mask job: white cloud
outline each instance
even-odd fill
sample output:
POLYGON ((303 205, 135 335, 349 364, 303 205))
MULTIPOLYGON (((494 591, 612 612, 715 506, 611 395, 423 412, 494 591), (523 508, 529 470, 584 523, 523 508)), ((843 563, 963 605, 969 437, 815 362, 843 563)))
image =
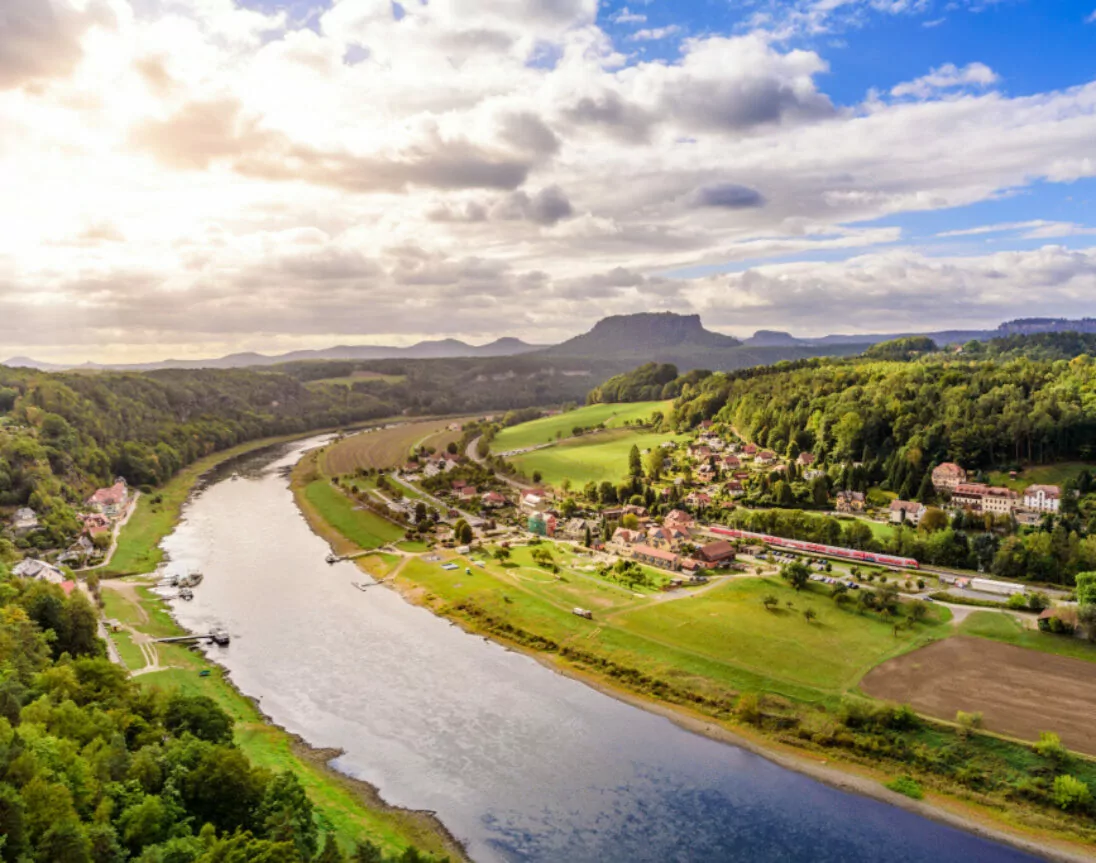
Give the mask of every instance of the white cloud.
POLYGON ((1086 18, 1086 23, 1096 23, 1096 9, 1086 18))
POLYGON ((998 82, 999 76, 991 69, 981 62, 974 62, 960 68, 954 64, 948 63, 934 69, 928 74, 914 80, 897 85, 891 89, 891 95, 897 97, 912 97, 922 99, 927 98, 940 91, 971 87, 984 88, 998 82))
POLYGON ((615 23, 621 24, 636 23, 645 23, 648 17, 644 14, 631 11, 626 5, 620 9, 617 13, 612 16, 610 20, 615 23))
POLYGON ((681 31, 680 27, 676 25, 663 26, 665 27, 644 29, 638 31, 628 37, 632 41, 658 41, 675 35, 681 31))
POLYGON ((1039 220, 1030 220, 1022 222, 1002 223, 942 232, 937 234, 937 238, 950 238, 996 234, 1019 233, 1023 239, 1051 239, 1071 236, 1096 235, 1096 229, 1070 222, 1039 220))
MULTIPOLYGON (((817 284, 841 298, 849 326, 876 326, 886 292, 864 274, 886 271, 901 297, 903 272, 924 292, 937 263, 919 259, 902 270, 897 228, 862 227, 882 217, 988 201, 1037 181, 1066 182, 1096 175, 1096 83, 1021 97, 976 89, 964 99, 942 98, 960 85, 983 84, 993 72, 943 67, 920 80, 926 95, 836 107, 823 90, 828 64, 815 50, 787 48, 768 33, 687 38, 673 59, 629 60, 596 23, 596 0, 441 0, 407 5, 402 21, 381 0, 338 0, 307 29, 288 30, 285 18, 244 9, 231 0, 141 0, 139 15, 127 0, 72 0, 67 26, 30 39, 0 33, 0 165, 7 200, 20 204, 0 235, 0 341, 9 352, 94 358, 210 354, 231 347, 301 346, 446 333, 484 339, 504 331, 539 341, 570 335, 604 314, 662 307, 703 310, 728 327, 745 307, 727 287, 760 284, 817 284), (883 247, 892 250, 854 265, 808 264, 772 269, 776 256, 857 255, 883 247), (751 275, 687 281, 657 274, 748 263, 751 275)), ((962 293, 980 316, 1003 317, 1014 301, 999 298, 997 280, 970 277, 962 293)), ((1088 228, 1032 219, 1000 232, 1003 239, 1081 236, 1088 228)), ((777 294, 786 307, 765 311, 765 326, 785 313, 806 329, 810 314, 830 315, 832 303, 787 307, 797 294, 777 294)), ((931 316, 910 299, 890 313, 895 324, 931 316)))

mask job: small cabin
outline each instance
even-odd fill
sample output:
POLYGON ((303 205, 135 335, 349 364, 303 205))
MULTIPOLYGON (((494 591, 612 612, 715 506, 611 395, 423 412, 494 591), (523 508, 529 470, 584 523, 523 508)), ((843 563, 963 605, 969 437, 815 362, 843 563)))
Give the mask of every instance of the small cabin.
POLYGON ((571 611, 575 615, 589 620, 593 620, 593 616, 591 611, 580 607, 576 607, 571 611))

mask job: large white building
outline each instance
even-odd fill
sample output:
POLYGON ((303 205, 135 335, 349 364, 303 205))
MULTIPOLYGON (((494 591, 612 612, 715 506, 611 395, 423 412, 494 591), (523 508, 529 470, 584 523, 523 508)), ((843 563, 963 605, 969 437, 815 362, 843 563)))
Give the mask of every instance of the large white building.
POLYGON ((1025 490, 1023 500, 1025 508, 1040 512, 1057 513, 1060 507, 1061 491, 1060 487, 1052 485, 1032 485, 1025 490))

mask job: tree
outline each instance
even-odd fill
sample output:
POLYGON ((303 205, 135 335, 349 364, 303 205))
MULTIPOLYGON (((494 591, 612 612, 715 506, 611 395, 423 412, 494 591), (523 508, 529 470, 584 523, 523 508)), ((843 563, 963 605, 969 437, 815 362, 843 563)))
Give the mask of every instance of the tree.
POLYGON ((309 860, 315 854, 317 846, 317 828, 313 818, 313 807, 295 774, 285 771, 276 776, 267 786, 256 815, 256 820, 265 837, 271 841, 292 843, 303 860, 309 860))
POLYGON ((647 477, 653 482, 657 482, 660 478, 662 474, 664 457, 661 448, 656 446, 651 448, 646 455, 644 462, 647 477))
POLYGON ((177 736, 188 732, 199 739, 214 743, 226 743, 232 740, 234 723, 231 717, 215 702, 209 696, 199 695, 188 695, 181 692, 175 692, 168 701, 165 711, 164 722, 166 728, 177 736))
POLYGON ((947 514, 941 509, 937 507, 927 507, 918 525, 919 530, 928 533, 932 533, 946 529, 949 525, 947 514))
POLYGON ((810 578, 810 571, 806 565, 800 561, 795 561, 784 566, 781 571, 781 577, 787 581, 794 588, 797 593, 808 585, 810 578))
POLYGON ((1059 808, 1067 811, 1088 809, 1092 803, 1092 791, 1086 783, 1070 775, 1061 775, 1056 777, 1053 784, 1052 799, 1059 808))
POLYGON ((341 850, 336 839, 330 833, 326 833, 323 846, 321 851, 315 859, 315 863, 347 863, 347 859, 341 850))
POLYGON ((465 521, 460 527, 459 531, 455 531, 456 537, 459 543, 465 546, 471 544, 474 538, 474 533, 472 527, 465 521))
POLYGON ((638 477, 643 475, 643 465, 641 455, 638 446, 633 444, 629 452, 629 476, 638 477))
POLYGON ((621 518, 621 523, 623 527, 629 530, 637 530, 639 526, 639 521, 637 516, 633 513, 627 513, 621 518))
POLYGON ((909 604, 908 609, 910 620, 914 622, 920 622, 926 618, 928 611, 928 604, 921 600, 915 600, 909 604))
POLYGON ((932 481, 931 471, 926 471, 923 476, 916 498, 917 501, 927 506, 931 504, 935 501, 935 488, 932 481))
POLYGON ((1036 753, 1048 760, 1055 763, 1063 763, 1068 760, 1069 754, 1058 735, 1052 732, 1041 732, 1039 741, 1032 746, 1036 753))
POLYGON ((590 526, 587 524, 585 528, 583 545, 588 548, 592 547, 592 535, 590 526))
POLYGON ((817 614, 813 608, 809 607, 803 611, 804 618, 808 624, 812 622, 817 618, 817 614))
POLYGON ((354 853, 351 858, 352 863, 385 863, 385 857, 380 848, 368 840, 359 840, 354 853))
POLYGON ((1082 572, 1077 575, 1075 580, 1077 601, 1079 605, 1096 605, 1096 572, 1082 572))
POLYGON ((504 562, 510 559, 511 555, 510 549, 504 546, 500 546, 494 549, 493 555, 497 561, 504 562))
POLYGON ((774 594, 766 594, 762 601, 766 610, 771 611, 775 609, 779 604, 779 600, 774 594))
POLYGON ((532 475, 532 479, 533 483, 539 485, 542 480, 542 474, 539 470, 535 470, 532 475))
POLYGON ((422 523, 427 518, 427 508, 424 502, 420 501, 416 503, 414 510, 416 523, 422 523))
POLYGON ((827 481, 824 476, 818 476, 813 479, 810 486, 811 492, 811 499, 814 505, 818 507, 825 507, 829 501, 829 489, 827 481))

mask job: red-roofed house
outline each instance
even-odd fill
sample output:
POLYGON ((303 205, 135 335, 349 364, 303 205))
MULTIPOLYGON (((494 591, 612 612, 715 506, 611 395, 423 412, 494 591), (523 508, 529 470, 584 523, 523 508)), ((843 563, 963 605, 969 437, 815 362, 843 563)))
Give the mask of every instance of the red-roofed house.
POLYGON ((939 492, 947 491, 954 492, 957 486, 966 482, 967 475, 965 470, 955 463, 945 462, 933 469, 932 480, 934 488, 939 492))
POLYGON ((712 565, 719 565, 735 559, 735 549, 730 543, 724 540, 720 540, 705 545, 696 550, 695 554, 698 559, 707 564, 712 565))
POLYGON ((632 558, 643 563, 674 571, 680 568, 680 558, 676 554, 644 545, 637 545, 632 550, 632 558))
POLYGON ((507 499, 497 492, 490 491, 482 495, 481 502, 484 508, 493 508, 507 505, 507 499))
POLYGON ((112 487, 99 489, 88 499, 87 503, 90 508, 111 518, 116 517, 124 511, 129 499, 128 487, 124 479, 119 479, 112 487))
POLYGON ((796 460, 798 464, 805 467, 813 465, 816 461, 816 457, 813 453, 807 452, 801 452, 796 460))

